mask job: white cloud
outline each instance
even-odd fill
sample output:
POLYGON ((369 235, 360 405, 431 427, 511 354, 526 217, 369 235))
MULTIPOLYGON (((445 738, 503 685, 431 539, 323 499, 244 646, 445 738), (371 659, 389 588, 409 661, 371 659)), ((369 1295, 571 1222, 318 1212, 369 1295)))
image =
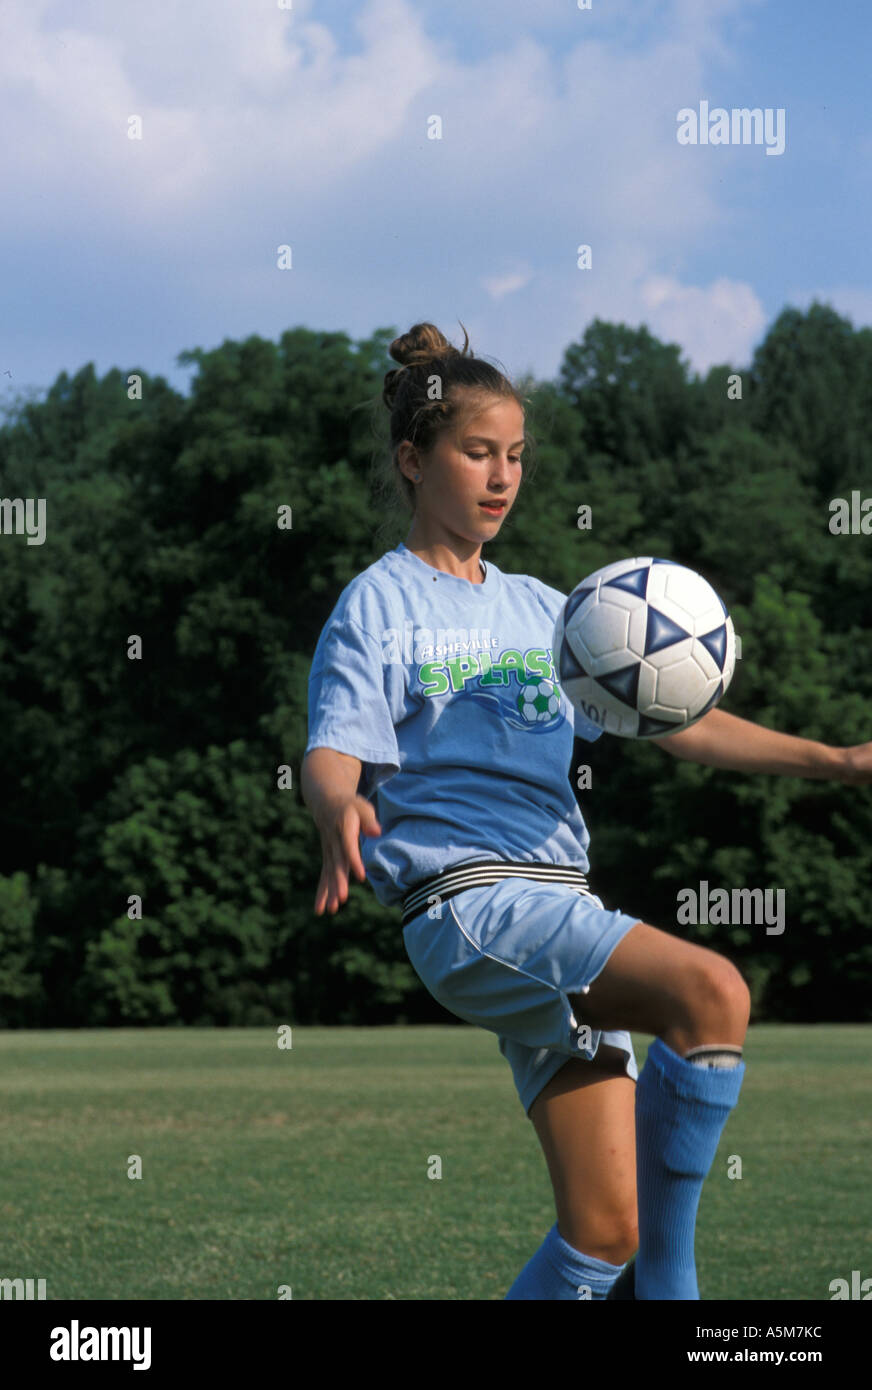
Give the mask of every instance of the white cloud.
POLYGON ((488 25, 488 47, 454 42, 452 20, 413 0, 368 0, 353 8, 296 0, 291 11, 232 0, 155 0, 134 10, 111 0, 79 0, 74 8, 35 0, 2 12, 0 40, 0 120, 6 133, 4 183, 18 210, 0 231, 6 273, 40 276, 43 333, 59 341, 52 313, 69 329, 69 300, 90 301, 95 264, 119 280, 128 273, 138 289, 108 323, 106 311, 82 322, 80 359, 120 355, 120 344, 161 342, 170 359, 182 346, 244 332, 272 333, 289 319, 358 332, 386 322, 462 318, 479 336, 473 347, 548 373, 593 315, 638 324, 679 342, 700 371, 712 361, 743 360, 765 324, 752 286, 724 278, 695 288, 692 258, 713 234, 728 239, 733 227, 727 192, 735 165, 700 158, 675 140, 677 110, 703 89, 708 62, 728 60, 732 31, 756 0, 616 0, 613 10, 567 15, 564 5, 548 0, 539 32, 561 33, 550 46, 524 29, 529 0, 511 0, 488 25), (282 278, 274 269, 275 247, 292 243, 295 270, 282 278), (574 250, 581 241, 593 246, 593 272, 577 270, 574 250), (443 118, 443 140, 427 140, 426 122, 433 113, 443 118), (143 117, 144 140, 126 138, 131 114, 143 117), (39 262, 56 229, 59 252, 39 262), (186 342, 167 341, 181 322, 186 342))
POLYGON ((529 283, 532 277, 530 271, 518 271, 484 278, 481 283, 493 300, 499 300, 508 294, 514 293, 523 288, 529 283))
POLYGON ((651 276, 640 286, 642 302, 648 312, 646 320, 651 331, 662 340, 680 343, 696 369, 703 372, 715 364, 728 363, 739 366, 750 362, 753 349, 765 330, 767 319, 762 303, 749 284, 720 278, 707 287, 687 286, 668 276, 651 276))
POLYGON ((294 195, 308 195, 377 155, 394 138, 414 97, 438 75, 439 61, 411 6, 402 0, 372 0, 356 18, 365 53, 337 59, 335 39, 324 25, 304 18, 318 7, 298 1, 292 12, 267 6, 257 11, 235 0, 197 0, 185 6, 158 0, 140 8, 121 33, 117 5, 93 1, 75 12, 76 25, 49 32, 39 25, 49 7, 43 2, 6 13, 0 55, 0 80, 16 131, 15 147, 5 149, 19 183, 39 182, 73 199, 82 195, 89 211, 164 223, 214 199, 232 214, 241 189, 252 191, 259 181, 294 195), (142 141, 127 139, 128 119, 135 114, 143 119, 142 141))

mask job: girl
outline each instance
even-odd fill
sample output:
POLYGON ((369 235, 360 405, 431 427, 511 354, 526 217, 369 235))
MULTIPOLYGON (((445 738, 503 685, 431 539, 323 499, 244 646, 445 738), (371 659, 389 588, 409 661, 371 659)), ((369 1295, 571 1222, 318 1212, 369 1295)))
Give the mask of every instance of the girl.
MULTIPOLYGON (((401 366, 386 373, 383 399, 391 413, 391 462, 413 519, 406 540, 358 575, 343 591, 318 641, 310 677, 309 736, 302 773, 302 793, 322 836, 323 866, 313 906, 335 913, 348 896, 349 873, 370 881, 380 903, 403 906, 403 938, 412 965, 433 996, 457 1017, 495 1032, 544 1153, 554 1190, 557 1220, 506 1295, 508 1299, 698 1299, 693 1233, 701 1188, 743 1081, 750 994, 739 971, 724 957, 604 905, 587 885, 589 837, 568 779, 574 734, 593 741, 601 732, 564 702, 550 720, 525 721, 518 694, 532 676, 552 676, 552 628, 566 596, 531 576, 503 573, 480 556, 511 510, 521 483, 524 415, 520 394, 494 366, 452 347, 433 325, 422 322, 391 344, 390 354, 401 366), (634 1029, 655 1036, 640 1075, 629 1032, 634 1029)), ((852 781, 870 781, 872 744, 842 750, 780 734, 714 710, 689 729, 654 741, 674 755, 718 767, 852 781)))

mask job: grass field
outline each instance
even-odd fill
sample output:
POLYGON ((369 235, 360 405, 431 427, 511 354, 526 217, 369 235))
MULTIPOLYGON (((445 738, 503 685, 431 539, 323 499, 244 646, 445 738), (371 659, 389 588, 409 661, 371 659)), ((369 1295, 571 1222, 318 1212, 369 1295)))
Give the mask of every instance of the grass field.
MULTIPOLYGON (((277 1299, 280 1285, 291 1286, 293 1300, 500 1299, 555 1219, 546 1166, 493 1035, 463 1026, 412 1028, 294 1028, 292 1048, 280 1051, 270 1030, 128 1030, 0 1033, 0 1145, 2 1152, 0 1278, 46 1278, 48 1299, 277 1299), (142 1158, 142 1180, 128 1178, 129 1155, 142 1158), (426 1176, 431 1154, 443 1161, 440 1181, 426 1176)), ((831 1279, 872 1276, 872 1204, 868 1160, 872 1138, 872 1026, 775 1026, 752 1028, 746 1045, 747 1077, 701 1198, 697 1242, 700 1290, 705 1300, 829 1300, 831 1279), (727 1156, 741 1155, 743 1178, 727 1178, 727 1156)), ((649 1039, 636 1038, 640 1068, 649 1039)))

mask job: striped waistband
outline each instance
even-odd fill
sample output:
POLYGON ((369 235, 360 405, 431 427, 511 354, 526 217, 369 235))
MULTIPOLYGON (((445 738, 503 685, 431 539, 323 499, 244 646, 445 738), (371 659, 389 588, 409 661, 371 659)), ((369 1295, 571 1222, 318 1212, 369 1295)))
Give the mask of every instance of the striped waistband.
POLYGON ((534 862, 497 860, 493 861, 475 861, 450 868, 418 884, 408 892, 403 901, 403 927, 433 903, 429 900, 437 897, 441 903, 467 889, 495 884, 506 878, 515 877, 566 884, 583 894, 593 897, 584 873, 573 866, 534 862))

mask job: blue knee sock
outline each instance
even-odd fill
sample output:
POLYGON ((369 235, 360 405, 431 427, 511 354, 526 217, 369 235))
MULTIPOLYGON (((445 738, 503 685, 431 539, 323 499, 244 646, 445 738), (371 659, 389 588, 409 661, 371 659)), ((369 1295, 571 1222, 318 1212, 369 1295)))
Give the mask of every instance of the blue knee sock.
POLYGON ((506 1300, 603 1300, 624 1267, 614 1265, 578 1251, 561 1238, 556 1222, 538 1250, 523 1268, 506 1296, 506 1300))
POLYGON ((636 1087, 636 1133, 639 1248, 635 1270, 635 1297, 641 1300, 699 1300, 694 1254, 695 1222, 703 1182, 711 1167, 727 1117, 737 1101, 746 1068, 743 1061, 730 1068, 700 1066, 681 1057, 656 1037, 651 1045, 636 1087))

